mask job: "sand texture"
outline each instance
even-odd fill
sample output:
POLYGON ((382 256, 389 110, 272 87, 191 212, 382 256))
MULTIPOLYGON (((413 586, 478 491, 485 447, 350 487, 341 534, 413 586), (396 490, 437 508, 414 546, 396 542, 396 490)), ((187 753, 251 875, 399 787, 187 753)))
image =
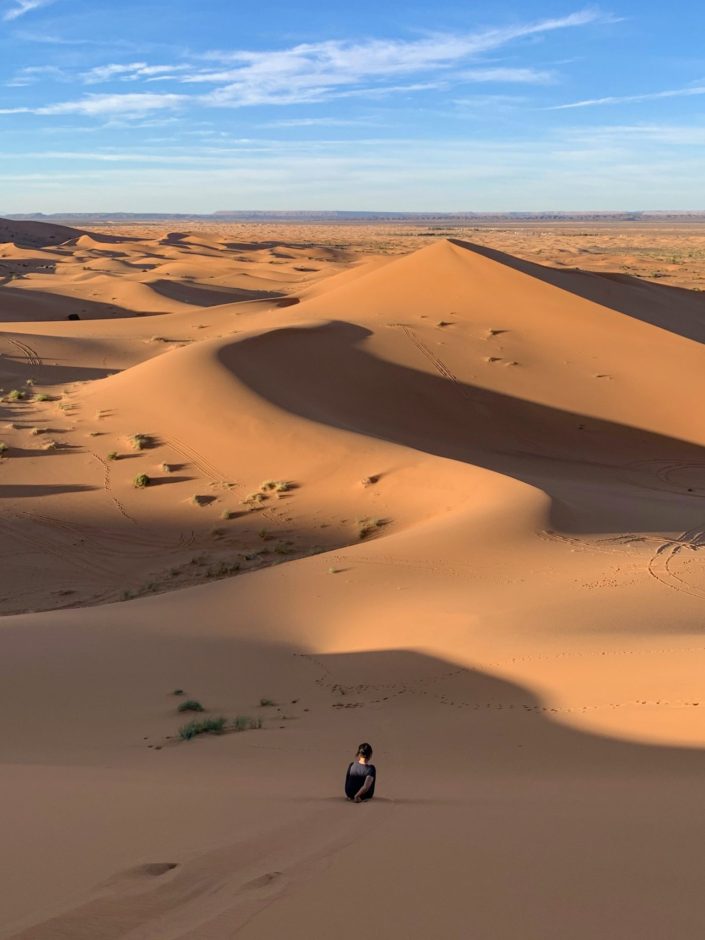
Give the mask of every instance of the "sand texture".
POLYGON ((705 426, 704 232, 608 228, 581 236, 563 227, 449 233, 345 227, 199 226, 171 234, 147 226, 95 231, 0 220, 0 478, 3 579, 0 586, 1 820, 0 940, 260 940, 371 936, 393 940, 650 940, 702 938, 705 751, 705 426), (359 807, 342 799, 344 769, 360 740, 372 741, 379 776, 375 800, 359 807), (183 724, 223 716, 226 733, 179 739, 183 724), (684 258, 671 280, 653 276, 653 251, 684 258), (177 711, 190 698, 202 704, 203 713, 177 711), (593 263, 575 246, 592 238, 593 263))

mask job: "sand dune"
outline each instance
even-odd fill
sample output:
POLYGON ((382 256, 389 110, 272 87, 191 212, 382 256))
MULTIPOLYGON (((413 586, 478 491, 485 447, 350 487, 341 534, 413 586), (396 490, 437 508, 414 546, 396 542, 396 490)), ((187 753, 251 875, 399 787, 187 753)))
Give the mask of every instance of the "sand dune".
POLYGON ((0 657, 3 835, 9 865, 0 890, 0 938, 136 940, 357 936, 361 926, 382 938, 700 938, 705 924, 700 897, 701 783, 705 765, 705 648, 700 640, 705 582, 705 441, 696 403, 703 394, 702 302, 696 292, 545 265, 453 238, 396 257, 251 237, 238 231, 144 233, 106 244, 86 235, 50 251, 57 271, 33 271, 0 285, 3 452, 0 462, 5 579, 0 597, 0 657), (375 745, 380 783, 370 806, 350 806, 339 795, 350 749, 365 738, 375 745), (261 729, 179 741, 180 703, 200 700, 208 717, 261 719, 261 729), (62 323, 65 299, 92 301, 117 299, 118 308, 62 323), (13 292, 27 298, 26 321, 12 321, 13 292))

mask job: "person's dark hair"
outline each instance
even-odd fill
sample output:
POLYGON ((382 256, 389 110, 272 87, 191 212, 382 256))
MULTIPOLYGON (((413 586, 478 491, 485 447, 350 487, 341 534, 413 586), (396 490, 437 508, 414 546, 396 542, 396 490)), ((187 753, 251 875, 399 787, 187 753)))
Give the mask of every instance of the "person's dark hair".
POLYGON ((357 756, 361 756, 366 760, 370 759, 373 753, 372 746, 368 743, 363 743, 359 745, 357 752, 357 756))

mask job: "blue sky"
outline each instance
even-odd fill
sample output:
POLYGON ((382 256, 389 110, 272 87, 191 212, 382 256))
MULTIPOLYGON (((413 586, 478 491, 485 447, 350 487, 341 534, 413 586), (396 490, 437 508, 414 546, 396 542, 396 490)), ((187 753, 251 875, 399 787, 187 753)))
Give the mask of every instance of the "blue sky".
POLYGON ((331 0, 167 0, 0 0, 0 212, 60 211, 209 212, 224 209, 480 210, 705 209, 705 5, 681 1, 633 0, 600 7, 557 2, 480 3, 455 0, 361 0, 343 5, 331 0))

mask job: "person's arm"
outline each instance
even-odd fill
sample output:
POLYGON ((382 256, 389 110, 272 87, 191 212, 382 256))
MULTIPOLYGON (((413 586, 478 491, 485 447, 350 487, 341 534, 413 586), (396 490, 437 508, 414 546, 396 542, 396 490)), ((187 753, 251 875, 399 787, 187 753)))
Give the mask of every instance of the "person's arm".
POLYGON ((367 775, 363 785, 358 792, 354 798, 354 802, 361 802, 364 796, 371 788, 374 782, 374 776, 371 774, 367 775))

